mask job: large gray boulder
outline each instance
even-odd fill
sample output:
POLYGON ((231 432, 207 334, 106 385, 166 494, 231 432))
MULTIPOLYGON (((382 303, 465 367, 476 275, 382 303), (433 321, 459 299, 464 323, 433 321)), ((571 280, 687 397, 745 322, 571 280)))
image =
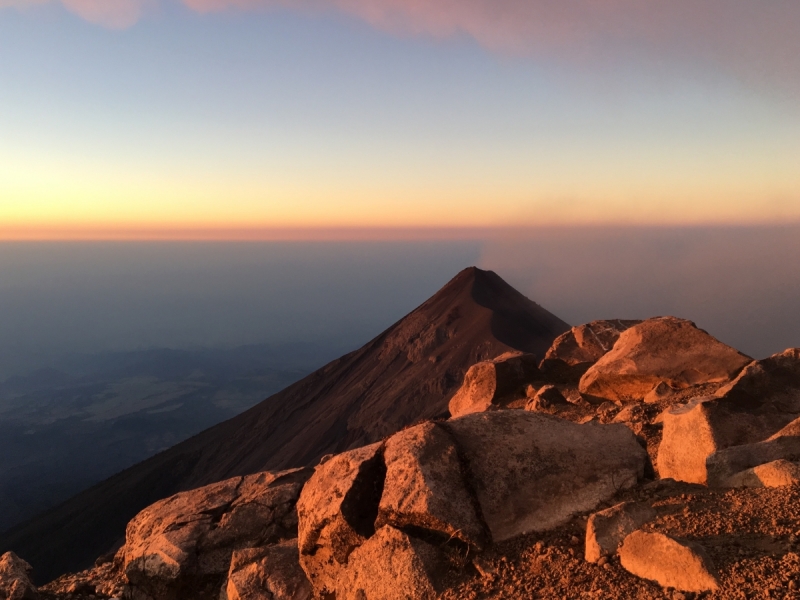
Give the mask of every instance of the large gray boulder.
POLYGON ((276 473, 266 472, 231 479, 175 495, 151 505, 139 513, 127 526, 125 544, 121 552, 124 570, 135 598, 165 600, 190 597, 198 599, 217 598, 235 550, 268 545, 284 539, 296 537, 297 523, 295 505, 303 485, 311 474, 311 469, 295 469, 276 473))
POLYGON ((750 358, 717 340, 689 321, 672 317, 659 317, 644 321, 622 332, 613 348, 588 369, 579 381, 579 390, 585 397, 599 401, 607 400, 621 404, 644 399, 648 393, 663 382, 673 389, 681 389, 698 384, 727 382, 733 378, 750 362, 750 358))
POLYGON ((467 372, 462 385, 449 402, 449 411, 452 417, 489 410, 500 406, 505 402, 525 397, 525 386, 535 380, 541 378, 535 355, 518 352, 507 352, 491 360, 480 362, 472 366, 467 372))
POLYGON ((611 350, 622 332, 642 321, 638 320, 616 320, 598 320, 575 327, 556 338, 540 365, 540 369, 546 377, 550 380, 566 383, 576 381, 596 362, 604 355, 611 350))
POLYGON ((30 576, 32 570, 31 566, 25 561, 21 559, 14 553, 9 551, 0 556, 0 598, 7 600, 38 600, 40 597, 35 586, 31 583, 30 576))
POLYGON ((472 474, 474 489, 484 519, 495 543, 529 532, 548 530, 564 523, 576 513, 591 510, 623 489, 633 486, 643 476, 647 455, 632 432, 622 424, 606 425, 592 422, 581 425, 552 416, 526 411, 509 410, 475 414, 449 420, 446 425, 452 433, 472 474))
POLYGON ((679 405, 663 413, 663 438, 658 450, 657 465, 660 476, 689 482, 719 484, 728 476, 738 471, 780 458, 794 456, 795 441, 791 439, 800 436, 800 422, 795 429, 779 431, 800 416, 800 349, 790 349, 766 359, 752 362, 734 380, 711 396, 693 399, 686 405, 679 405), (709 482, 709 467, 707 462, 714 453, 719 453, 712 461, 713 481, 709 482), (771 438, 771 443, 750 446, 771 438), (747 446, 734 451, 734 446, 747 446))

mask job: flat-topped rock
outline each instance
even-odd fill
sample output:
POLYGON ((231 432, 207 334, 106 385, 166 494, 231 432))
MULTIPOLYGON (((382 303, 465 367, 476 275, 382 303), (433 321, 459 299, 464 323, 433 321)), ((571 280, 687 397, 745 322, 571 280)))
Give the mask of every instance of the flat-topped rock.
POLYGON ((707 461, 715 454, 712 478, 716 484, 738 471, 781 458, 790 459, 800 431, 800 423, 792 428, 780 431, 800 416, 800 349, 790 349, 766 359, 750 363, 735 380, 718 390, 714 395, 692 400, 687 405, 677 406, 663 413, 663 438, 658 450, 657 465, 660 476, 696 483, 709 483, 709 468, 707 461))
POLYGON ((559 336, 547 352, 540 366, 541 371, 551 380, 562 382, 577 381, 587 370, 613 347, 622 332, 642 321, 638 320, 616 320, 598 320, 585 324, 577 326, 559 336))
POLYGON ((485 521, 496 543, 528 532, 548 530, 566 521, 576 513, 592 509, 624 488, 634 485, 643 475, 647 454, 627 427, 621 424, 607 425, 592 422, 581 425, 552 416, 527 411, 510 410, 469 415, 448 421, 447 425, 459 446, 472 474, 475 492, 485 521))
POLYGON ((507 352, 491 360, 480 362, 470 367, 466 374, 462 385, 449 402, 449 411, 452 417, 489 410, 500 406, 503 402, 524 397, 525 386, 540 377, 535 355, 518 352, 507 352))
POLYGON ((657 317, 634 325, 621 333, 613 348, 592 365, 580 379, 579 391, 586 397, 597 401, 608 400, 621 404, 644 399, 652 390, 663 383, 672 388, 679 389, 702 383, 726 382, 732 379, 750 362, 750 358, 717 340, 689 321, 672 317, 657 317))

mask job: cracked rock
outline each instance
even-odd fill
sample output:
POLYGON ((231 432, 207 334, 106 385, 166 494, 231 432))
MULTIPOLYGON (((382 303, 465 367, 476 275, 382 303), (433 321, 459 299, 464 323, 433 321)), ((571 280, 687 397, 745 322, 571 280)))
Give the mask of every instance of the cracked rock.
POLYGON ((311 473, 310 469, 295 469, 276 473, 266 472, 235 478, 171 496, 144 509, 128 524, 125 545, 121 551, 125 573, 135 598, 169 600, 190 596, 197 599, 216 598, 229 567, 233 551, 242 548, 265 545, 296 536, 297 526, 295 504, 304 483, 311 473))

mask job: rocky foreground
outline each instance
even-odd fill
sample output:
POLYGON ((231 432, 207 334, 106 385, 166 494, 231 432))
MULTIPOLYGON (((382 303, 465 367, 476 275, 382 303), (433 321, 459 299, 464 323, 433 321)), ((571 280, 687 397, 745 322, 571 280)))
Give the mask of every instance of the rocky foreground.
POLYGON ((165 498, 142 511, 128 524, 124 546, 98 559, 94 569, 65 576, 36 589, 27 563, 8 552, 0 560, 0 598, 168 600, 347 599, 360 600, 498 598, 800 598, 800 348, 756 362, 681 319, 667 317, 640 321, 599 321, 574 328, 557 339, 542 361, 516 351, 474 365, 450 401, 450 418, 420 422, 373 444, 322 458, 317 466, 237 477, 165 498))

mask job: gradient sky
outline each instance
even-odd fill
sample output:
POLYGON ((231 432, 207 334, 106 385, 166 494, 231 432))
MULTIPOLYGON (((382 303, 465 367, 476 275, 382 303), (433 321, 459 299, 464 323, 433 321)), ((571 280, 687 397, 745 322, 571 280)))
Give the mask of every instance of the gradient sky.
POLYGON ((671 0, 439 0, 0 0, 0 238, 228 237, 269 236, 286 229, 384 227, 475 227, 594 224, 779 223, 800 220, 800 3, 795 0, 671 0))

